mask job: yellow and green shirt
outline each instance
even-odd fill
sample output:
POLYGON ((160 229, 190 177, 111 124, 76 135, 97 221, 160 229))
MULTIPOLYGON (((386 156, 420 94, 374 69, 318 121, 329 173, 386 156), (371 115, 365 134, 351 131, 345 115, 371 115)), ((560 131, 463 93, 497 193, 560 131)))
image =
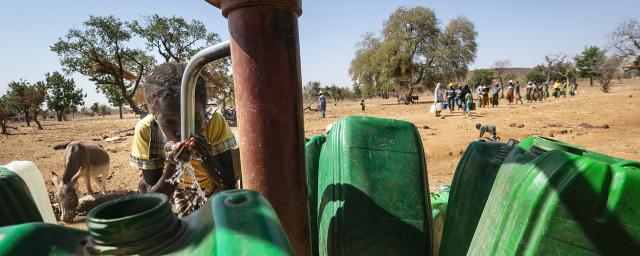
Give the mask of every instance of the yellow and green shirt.
MULTIPOLYGON (((150 114, 136 123, 131 152, 131 158, 130 162, 132 166, 145 170, 155 170, 162 171, 165 159, 164 152, 164 147, 166 142, 166 138, 152 115, 150 114)), ((211 144, 211 155, 214 156, 232 149, 236 148, 237 144, 234 136, 223 117, 218 113, 214 113, 208 120, 206 127, 202 130, 201 135, 211 144)), ((195 175, 201 188, 205 189, 213 187, 213 183, 198 161, 192 160, 191 163, 195 170, 195 175)), ((180 185, 188 187, 192 184, 189 176, 185 174, 180 185)))

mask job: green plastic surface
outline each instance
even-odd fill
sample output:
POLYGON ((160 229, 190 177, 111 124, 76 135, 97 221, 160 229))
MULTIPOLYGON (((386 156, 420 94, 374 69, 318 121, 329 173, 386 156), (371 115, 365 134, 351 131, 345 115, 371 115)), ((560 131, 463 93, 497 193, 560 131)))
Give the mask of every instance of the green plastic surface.
POLYGON ((450 187, 445 185, 439 192, 435 193, 430 193, 431 199, 430 198, 432 213, 432 237, 433 255, 438 255, 440 250, 444 226, 446 222, 446 218, 450 193, 450 187))
POLYGON ((499 171, 470 245, 468 255, 640 255, 640 198, 637 193, 640 189, 640 163, 623 160, 588 151, 568 144, 538 137, 533 137, 524 140, 508 155, 499 171))
POLYGON ((206 205, 182 221, 179 229, 173 228, 175 217, 173 213, 166 214, 166 200, 161 203, 137 200, 158 196, 151 194, 137 195, 105 203, 95 208, 89 222, 90 233, 55 225, 40 223, 30 223, 0 228, 0 255, 43 255, 100 254, 104 255, 125 254, 162 255, 261 255, 273 256, 294 255, 291 246, 279 220, 270 204, 258 192, 246 190, 231 190, 218 193, 212 197, 206 205), (121 210, 122 218, 114 218, 117 210, 121 210), (148 207, 149 211, 137 211, 148 207), (126 205, 134 209, 124 209, 126 205))
POLYGON ((318 179, 318 169, 320 154, 322 146, 326 140, 326 136, 315 136, 305 143, 305 164, 308 194, 309 216, 312 238, 312 255, 318 255, 318 243, 317 210, 316 205, 317 207, 318 179))
POLYGON ((87 225, 91 236, 87 248, 88 252, 92 254, 125 254, 130 255, 134 254, 151 255, 166 253, 175 243, 183 238, 186 230, 183 224, 171 210, 171 206, 166 195, 153 193, 137 194, 109 201, 100 205, 89 212, 87 219, 87 225))
POLYGON ((335 123, 330 130, 321 152, 318 174, 318 209, 319 255, 431 255, 431 213, 428 192, 424 154, 420 137, 414 125, 404 121, 369 117, 349 116, 335 123))
POLYGON ((82 250, 82 246, 88 234, 86 231, 79 230, 46 223, 27 223, 23 224, 15 225, 0 228, 0 255, 70 255, 79 254, 82 250))
POLYGON ((278 217, 269 202, 257 192, 248 190, 231 190, 218 193, 211 198, 208 204, 185 219, 188 229, 188 236, 183 244, 176 247, 173 254, 180 255, 263 255, 270 256, 293 255, 293 251, 278 217))
POLYGON ((499 169, 505 158, 513 148, 504 143, 497 143, 491 142, 477 141, 469 144, 458 164, 453 177, 446 218, 439 255, 466 255, 470 243, 490 192, 499 169))
POLYGON ((19 175, 5 168, 0 167, 0 200, 1 204, 0 211, 0 227, 31 222, 43 222, 43 219, 31 195, 29 188, 19 175))

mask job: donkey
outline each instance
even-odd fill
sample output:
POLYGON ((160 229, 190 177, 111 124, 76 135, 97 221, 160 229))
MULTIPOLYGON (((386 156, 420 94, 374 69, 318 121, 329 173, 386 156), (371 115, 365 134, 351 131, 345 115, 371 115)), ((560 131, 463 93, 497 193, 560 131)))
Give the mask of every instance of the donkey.
POLYGON ((84 175, 88 193, 93 194, 91 186, 90 178, 94 178, 99 185, 103 195, 106 191, 106 180, 108 173, 110 161, 108 153, 99 145, 95 143, 87 141, 74 141, 54 146, 54 150, 66 148, 65 154, 63 158, 64 170, 61 181, 57 174, 52 171, 52 182, 56 188, 55 197, 59 203, 62 215, 62 220, 66 222, 72 221, 75 216, 76 207, 79 203, 76 185, 80 175, 84 175))

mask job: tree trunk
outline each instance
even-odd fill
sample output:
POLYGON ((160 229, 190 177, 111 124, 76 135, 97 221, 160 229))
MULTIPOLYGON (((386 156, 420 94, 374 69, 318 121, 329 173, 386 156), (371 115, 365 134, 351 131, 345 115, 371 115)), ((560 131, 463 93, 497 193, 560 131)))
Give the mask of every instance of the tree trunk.
POLYGON ((122 104, 121 104, 117 107, 119 107, 119 115, 120 119, 123 119, 123 117, 122 104))
POLYGON ((500 94, 500 98, 504 98, 504 86, 503 86, 504 84, 501 76, 499 76, 500 86, 501 87, 500 94))
POLYGON ((25 118, 26 124, 27 122, 27 127, 30 127, 30 118, 29 113, 27 110, 26 112, 24 112, 25 118))
POLYGON ((34 114, 34 121, 37 125, 37 129, 42 130, 43 130, 43 127, 42 127, 40 122, 38 120, 38 114, 36 111, 34 114))
POLYGON ((593 75, 590 75, 590 85, 592 88, 593 84, 593 75))
POLYGON ((58 121, 63 121, 62 117, 63 113, 62 111, 56 111, 57 122, 58 121))
POLYGON ((8 134, 7 129, 7 127, 6 120, 1 120, 0 123, 1 130, 1 134, 6 135, 8 134))

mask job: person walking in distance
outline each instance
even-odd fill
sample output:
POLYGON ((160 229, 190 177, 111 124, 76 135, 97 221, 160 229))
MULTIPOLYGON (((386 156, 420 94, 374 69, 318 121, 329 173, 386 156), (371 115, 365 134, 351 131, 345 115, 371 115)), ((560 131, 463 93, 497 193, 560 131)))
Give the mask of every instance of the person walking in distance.
POLYGON ((515 95, 515 104, 518 104, 518 100, 522 105, 523 103, 522 98, 520 90, 521 85, 520 87, 519 81, 516 81, 516 83, 514 87, 515 95))
POLYGON ((318 105, 318 109, 320 113, 320 118, 325 118, 326 104, 326 100, 325 96, 324 96, 322 91, 319 92, 318 105))
POLYGON ((453 88, 454 85, 451 82, 451 85, 450 83, 446 92, 446 97, 447 103, 449 107, 450 113, 453 113, 455 104, 455 100, 456 94, 454 89, 453 88))

